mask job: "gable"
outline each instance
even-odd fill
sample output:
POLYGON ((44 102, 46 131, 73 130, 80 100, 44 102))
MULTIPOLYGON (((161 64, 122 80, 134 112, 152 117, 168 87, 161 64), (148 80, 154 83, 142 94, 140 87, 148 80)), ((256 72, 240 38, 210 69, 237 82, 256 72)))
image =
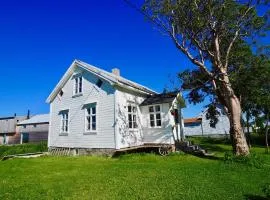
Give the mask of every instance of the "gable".
POLYGON ((122 87, 126 89, 135 91, 141 93, 150 95, 151 94, 156 94, 156 92, 148 88, 128 80, 124 78, 105 71, 106 70, 103 70, 88 64, 81 61, 75 60, 68 69, 67 71, 61 79, 47 99, 46 101, 47 103, 51 103, 57 95, 67 82, 74 74, 79 73, 78 71, 82 70, 86 73, 90 73, 94 75, 103 81, 107 81, 110 85, 115 86, 122 87))

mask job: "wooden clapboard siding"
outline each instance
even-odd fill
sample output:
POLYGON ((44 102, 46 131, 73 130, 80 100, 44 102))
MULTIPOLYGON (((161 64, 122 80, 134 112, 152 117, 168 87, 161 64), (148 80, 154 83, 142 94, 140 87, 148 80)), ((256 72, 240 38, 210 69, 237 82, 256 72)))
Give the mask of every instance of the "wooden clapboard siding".
POLYGON ((24 120, 28 117, 24 116, 16 116, 12 117, 0 118, 0 144, 3 144, 4 139, 4 135, 6 135, 7 140, 7 144, 19 144, 20 142, 20 135, 17 127, 16 126, 19 122, 24 120))
POLYGON ((154 128, 150 127, 150 123, 149 106, 153 106, 151 105, 147 106, 143 106, 141 107, 143 127, 143 131, 144 135, 143 140, 144 143, 164 143, 173 144, 174 142, 173 136, 172 133, 172 124, 174 124, 173 120, 173 116, 171 114, 169 110, 170 108, 170 104, 168 103, 165 103, 161 104, 157 104, 161 106, 161 120, 162 126, 159 128, 154 128))
POLYGON ((122 88, 117 88, 116 93, 116 102, 115 106, 116 120, 116 147, 117 149, 129 147, 134 146, 141 145, 143 144, 143 140, 142 121, 140 108, 139 106, 143 101, 146 97, 138 94, 133 93, 129 91, 121 89, 122 88), (138 117, 137 115, 138 125, 138 129, 136 130, 129 130, 128 125, 127 107, 129 103, 137 105, 138 117))
POLYGON ((34 132, 32 133, 39 132, 48 132, 49 123, 40 123, 42 124, 36 123, 38 124, 30 124, 22 125, 18 126, 18 131, 21 133, 30 133, 34 132))
POLYGON ((101 89, 95 85, 98 79, 97 76, 90 73, 79 67, 77 67, 73 74, 82 73, 83 79, 83 95, 81 96, 73 97, 73 90, 74 84, 72 76, 71 76, 62 89, 64 93, 62 97, 57 96, 51 103, 50 108, 50 118, 49 139, 48 143, 49 146, 83 148, 115 148, 114 131, 114 112, 115 90, 108 82, 104 80, 101 89), (97 103, 97 130, 96 134, 85 134, 85 111, 83 106, 90 103, 97 103), (64 136, 60 134, 60 127, 61 117, 59 112, 67 109, 69 110, 69 134, 64 136))
POLYGON ((44 131, 46 132, 29 132, 29 141, 27 142, 32 143, 37 143, 43 141, 47 141, 48 139, 48 131, 44 131))
POLYGON ((20 144, 20 134, 18 131, 13 134, 8 134, 8 144, 20 144))

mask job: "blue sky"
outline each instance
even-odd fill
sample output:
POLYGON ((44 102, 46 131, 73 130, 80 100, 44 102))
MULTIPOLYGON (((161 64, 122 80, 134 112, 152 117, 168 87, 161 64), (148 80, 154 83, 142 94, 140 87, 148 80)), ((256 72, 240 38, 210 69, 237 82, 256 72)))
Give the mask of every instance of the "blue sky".
MULTIPOLYGON (((109 71, 114 67, 120 68, 122 76, 161 92, 165 86, 170 84, 169 77, 175 77, 176 73, 192 66, 188 61, 175 47, 169 38, 163 35, 140 15, 121 0, 110 0, 88 1, 81 0, 57 1, 53 0, 41 1, 27 0, 21 1, 10 0, 1 2, 0 23, 1 27, 0 36, 0 58, 1 62, 0 85, 0 116, 7 116, 16 113, 20 115, 26 114, 29 108, 32 114, 45 113, 49 112, 49 106, 45 102, 47 97, 74 59, 79 59, 109 71)), ((184 111, 185 117, 190 117, 202 111, 202 105, 190 106, 184 111)))

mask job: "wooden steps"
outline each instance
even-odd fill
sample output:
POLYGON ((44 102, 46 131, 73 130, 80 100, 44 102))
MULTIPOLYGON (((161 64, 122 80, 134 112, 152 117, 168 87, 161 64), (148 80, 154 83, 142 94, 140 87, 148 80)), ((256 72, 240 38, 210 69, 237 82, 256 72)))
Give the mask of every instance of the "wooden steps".
POLYGON ((183 151, 183 152, 192 154, 200 156, 212 156, 215 154, 207 152, 208 151, 204 149, 198 145, 194 145, 189 141, 180 141, 182 142, 177 142, 176 145, 176 149, 179 150, 183 151))

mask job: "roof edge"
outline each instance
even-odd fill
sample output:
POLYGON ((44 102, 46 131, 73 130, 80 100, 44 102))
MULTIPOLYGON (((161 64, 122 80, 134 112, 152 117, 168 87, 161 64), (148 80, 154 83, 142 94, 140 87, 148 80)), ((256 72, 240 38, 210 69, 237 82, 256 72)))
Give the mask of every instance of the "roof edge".
POLYGON ((113 80, 114 77, 111 79, 108 77, 99 73, 95 72, 95 71, 90 69, 88 66, 89 65, 90 67, 97 68, 97 70, 101 70, 106 72, 107 73, 111 73, 96 67, 92 65, 86 63, 82 61, 75 59, 72 63, 67 70, 48 97, 47 96, 46 103, 50 103, 54 100, 60 90, 65 84, 68 80, 70 76, 71 76, 73 72, 75 67, 81 67, 85 70, 109 82, 112 86, 116 85, 123 88, 127 89, 131 91, 135 91, 144 94, 150 94, 148 95, 158 94, 157 92, 146 87, 129 80, 122 77, 123 79, 133 84, 136 84, 140 87, 136 88, 138 87, 127 86, 123 84, 117 80, 113 80), (142 89, 138 88, 141 87, 142 87, 142 89))

